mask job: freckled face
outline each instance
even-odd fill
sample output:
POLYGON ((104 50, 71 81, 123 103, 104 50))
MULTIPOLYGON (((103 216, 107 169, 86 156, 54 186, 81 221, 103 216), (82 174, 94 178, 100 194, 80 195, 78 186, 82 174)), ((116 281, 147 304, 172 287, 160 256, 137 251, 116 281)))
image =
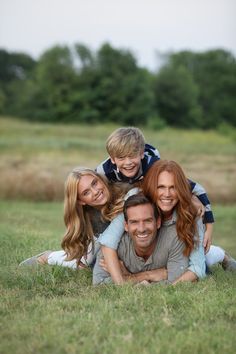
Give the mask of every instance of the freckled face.
POLYGON ((174 176, 173 174, 166 171, 162 171, 164 172, 161 172, 158 178, 158 184, 157 188, 158 190, 156 203, 157 205, 160 209, 165 218, 167 218, 171 217, 174 208, 177 204, 179 200, 175 186, 174 180, 174 176))
POLYGON ((85 175, 80 178, 80 180, 78 184, 78 200, 81 205, 88 205, 94 207, 100 207, 104 205, 108 202, 109 196, 109 192, 105 184, 96 176, 89 175, 85 175))
POLYGON ((131 178, 135 176, 138 172, 140 167, 142 158, 144 157, 144 153, 143 152, 141 153, 136 154, 138 155, 122 157, 118 158, 119 157, 111 158, 112 163, 116 164, 119 171, 125 176, 129 178, 131 178))

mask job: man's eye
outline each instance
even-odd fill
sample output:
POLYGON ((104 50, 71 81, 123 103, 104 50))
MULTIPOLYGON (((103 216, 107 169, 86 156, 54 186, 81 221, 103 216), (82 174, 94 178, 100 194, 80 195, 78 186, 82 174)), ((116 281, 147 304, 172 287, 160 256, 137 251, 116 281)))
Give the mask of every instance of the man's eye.
POLYGON ((145 222, 148 224, 152 224, 153 222, 153 220, 149 220, 145 222))
POLYGON ((83 196, 87 196, 89 193, 89 191, 84 191, 83 194, 83 196))

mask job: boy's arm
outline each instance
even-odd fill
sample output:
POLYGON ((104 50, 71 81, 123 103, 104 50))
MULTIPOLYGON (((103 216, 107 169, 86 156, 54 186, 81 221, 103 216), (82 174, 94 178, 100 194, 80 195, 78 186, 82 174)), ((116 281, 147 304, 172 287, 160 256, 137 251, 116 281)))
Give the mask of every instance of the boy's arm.
POLYGON ((204 248, 205 252, 205 254, 208 252, 212 243, 213 224, 214 223, 206 223, 205 226, 205 231, 203 243, 204 248))
POLYGON ((208 252, 211 245, 212 239, 213 225, 214 221, 214 217, 211 209, 211 205, 205 190, 201 185, 197 183, 190 180, 188 180, 190 184, 192 192, 200 201, 204 206, 205 208, 205 212, 203 218, 203 223, 204 221, 206 227, 205 232, 203 244, 204 245, 205 253, 207 253, 208 252))
POLYGON ((203 218, 204 223, 214 223, 214 217, 211 209, 211 205, 208 197, 204 188, 198 183, 188 180, 191 188, 192 193, 197 196, 197 197, 204 206, 205 207, 204 220, 203 218))
MULTIPOLYGON (((205 255, 208 252, 212 243, 213 224, 214 223, 206 223, 205 226, 204 236, 202 239, 203 246, 205 251, 205 255)), ((199 218, 203 218, 205 211, 205 207, 195 195, 192 195, 192 202, 197 211, 197 215, 199 218)))

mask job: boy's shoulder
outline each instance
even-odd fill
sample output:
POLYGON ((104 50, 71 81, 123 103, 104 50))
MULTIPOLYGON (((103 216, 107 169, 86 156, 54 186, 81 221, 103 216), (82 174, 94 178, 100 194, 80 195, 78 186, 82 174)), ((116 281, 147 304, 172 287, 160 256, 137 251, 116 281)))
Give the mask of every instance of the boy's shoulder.
POLYGON ((105 175, 109 181, 118 181, 118 173, 116 164, 113 164, 110 158, 107 158, 107 159, 100 163, 96 168, 96 172, 102 175, 105 175))
POLYGON ((146 143, 145 145, 144 156, 145 158, 145 156, 150 157, 157 157, 159 161, 160 157, 160 154, 158 150, 154 147, 151 145, 146 143))

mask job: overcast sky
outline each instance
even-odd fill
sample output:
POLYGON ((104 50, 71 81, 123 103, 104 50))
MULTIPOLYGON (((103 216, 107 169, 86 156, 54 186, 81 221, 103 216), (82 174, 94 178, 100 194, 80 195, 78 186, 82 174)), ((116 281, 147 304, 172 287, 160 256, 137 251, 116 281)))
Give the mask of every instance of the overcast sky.
POLYGON ((138 60, 138 64, 155 69, 157 62, 156 52, 176 51, 187 49, 198 51, 216 48, 228 49, 236 55, 236 0, 0 0, 0 47, 12 51, 23 51, 37 58, 43 51, 56 44, 65 44, 72 45, 79 42, 85 44, 90 48, 96 51, 104 42, 108 42, 114 47, 131 49, 138 60))

